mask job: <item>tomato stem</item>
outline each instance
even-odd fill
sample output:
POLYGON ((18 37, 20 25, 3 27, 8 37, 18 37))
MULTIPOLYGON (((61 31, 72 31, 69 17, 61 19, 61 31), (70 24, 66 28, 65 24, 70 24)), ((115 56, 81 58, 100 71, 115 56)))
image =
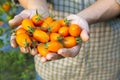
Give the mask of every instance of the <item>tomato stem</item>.
POLYGON ((24 46, 27 47, 30 45, 27 41, 27 39, 25 39, 24 46))
POLYGON ((64 46, 63 40, 65 39, 62 37, 57 37, 58 41, 64 46))
POLYGON ((80 36, 76 37, 76 40, 77 44, 83 43, 82 42, 82 40, 80 36))
POLYGON ((56 16, 52 14, 50 14, 49 17, 53 18, 54 20, 56 16))
POLYGON ((29 26, 27 27, 29 28, 28 31, 32 33, 35 31, 35 28, 33 28, 29 26))
POLYGON ((71 20, 69 20, 65 18, 64 21, 67 26, 71 20))
POLYGON ((36 15, 39 15, 38 12, 37 8, 36 11, 36 15))
POLYGON ((36 47, 37 43, 36 41, 33 41, 32 44, 34 48, 36 47))
POLYGON ((36 19, 37 21, 42 20, 42 16, 38 15, 38 17, 36 19))

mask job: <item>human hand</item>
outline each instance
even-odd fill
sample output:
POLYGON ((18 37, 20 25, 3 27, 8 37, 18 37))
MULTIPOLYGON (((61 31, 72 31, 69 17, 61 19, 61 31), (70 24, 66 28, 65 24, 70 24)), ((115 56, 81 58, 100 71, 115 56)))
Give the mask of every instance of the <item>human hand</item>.
MULTIPOLYGON (((47 56, 46 57, 42 57, 39 55, 41 57, 41 61, 44 62, 51 60, 55 60, 60 59, 64 57, 74 57, 79 53, 81 46, 81 44, 79 44, 71 48, 63 48, 58 50, 57 54, 55 53, 51 53, 47 54, 47 56)), ((70 20, 70 24, 75 24, 79 25, 82 29, 82 31, 80 35, 81 38, 83 42, 84 42, 88 41, 89 37, 89 29, 87 21, 80 17, 76 15, 71 15, 67 17, 67 20, 70 20)))
MULTIPOLYGON (((9 21, 9 25, 12 27, 20 26, 21 23, 23 19, 29 18, 28 19, 32 17, 32 16, 36 14, 36 10, 35 9, 31 10, 33 9, 29 9, 27 10, 23 10, 20 14, 16 15, 13 19, 9 21)), ((48 16, 49 14, 47 10, 45 11, 37 10, 39 14, 45 14, 41 16, 45 17, 44 18, 48 16)))
MULTIPOLYGON (((36 10, 23 10, 20 14, 16 15, 13 19, 9 21, 9 25, 12 27, 14 27, 18 26, 15 30, 15 31, 21 27, 21 23, 23 19, 30 18, 34 15, 36 14, 36 10)), ((37 54, 37 50, 35 48, 31 49, 30 47, 25 47, 27 48, 20 47, 21 52, 26 53, 31 53, 33 55, 37 54)), ((16 43, 16 37, 15 33, 12 33, 10 41, 11 46, 14 48, 15 48, 19 45, 16 43)), ((45 17, 49 15, 48 14, 47 12, 43 12, 40 10, 38 10, 39 15, 40 14, 44 14, 43 13, 45 14, 41 16, 45 17)))

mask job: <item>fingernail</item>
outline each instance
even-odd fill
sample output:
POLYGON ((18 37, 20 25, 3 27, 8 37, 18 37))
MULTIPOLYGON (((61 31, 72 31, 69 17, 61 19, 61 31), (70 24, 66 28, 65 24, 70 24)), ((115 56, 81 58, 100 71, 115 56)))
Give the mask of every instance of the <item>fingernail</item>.
POLYGON ((33 48, 34 49, 30 49, 31 56, 32 55, 33 55, 37 54, 37 49, 33 48))
POLYGON ((51 60, 53 56, 48 54, 46 57, 48 60, 51 60))
POLYGON ((66 52, 67 49, 65 48, 60 49, 58 50, 58 54, 62 54, 66 52))
POLYGON ((41 62, 44 63, 46 62, 46 59, 45 58, 41 58, 41 62))
POLYGON ((12 20, 9 20, 9 22, 10 24, 14 22, 13 18, 12 20))
POLYGON ((58 51, 58 54, 62 54, 63 52, 62 48, 61 50, 60 48, 58 51))
POLYGON ((16 41, 14 40, 10 40, 10 43, 13 48, 16 48, 18 46, 16 41))

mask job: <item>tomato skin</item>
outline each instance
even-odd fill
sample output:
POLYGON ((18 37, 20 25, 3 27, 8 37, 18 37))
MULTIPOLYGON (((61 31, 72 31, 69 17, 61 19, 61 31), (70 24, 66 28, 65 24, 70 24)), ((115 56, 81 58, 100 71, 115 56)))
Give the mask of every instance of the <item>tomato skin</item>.
POLYGON ((42 25, 43 21, 42 19, 43 19, 41 15, 34 15, 32 18, 32 20, 35 26, 39 26, 42 25))
POLYGON ((80 36, 80 34, 82 30, 77 24, 71 24, 69 27, 69 33, 70 35, 75 37, 80 36))
POLYGON ((60 42, 56 41, 51 41, 49 42, 48 43, 48 51, 53 52, 57 53, 56 52, 60 49, 64 47, 63 46, 60 42))
POLYGON ((25 30, 29 31, 31 28, 35 28, 34 24, 33 23, 30 19, 24 19, 22 22, 22 26, 25 30))
POLYGON ((52 17, 49 17, 45 18, 45 19, 42 25, 41 24, 41 29, 44 31, 48 31, 48 29, 50 25, 54 20, 52 17))
POLYGON ((61 36, 65 37, 69 35, 69 27, 68 26, 64 26, 60 28, 58 32, 61 36))
POLYGON ((24 28, 20 28, 16 30, 16 35, 18 35, 24 33, 28 33, 24 28))
POLYGON ((45 45, 45 44, 42 43, 38 45, 37 48, 38 51, 41 56, 46 57, 46 56, 49 52, 45 45))
POLYGON ((26 47, 30 46, 32 42, 29 36, 27 35, 29 34, 23 33, 20 34, 16 36, 16 40, 17 44, 21 47, 26 47), (27 46, 27 44, 28 44, 28 45, 27 46))
POLYGON ((48 42, 49 40, 49 35, 45 32, 40 29, 35 29, 34 34, 33 32, 33 37, 38 41, 44 43, 48 42))
POLYGON ((58 41, 58 37, 59 39, 61 37, 59 33, 51 33, 50 36, 50 40, 53 41, 58 41))
POLYGON ((50 30, 49 31, 53 33, 55 32, 59 32, 58 31, 60 28, 61 27, 58 21, 54 21, 50 24, 49 28, 50 30))
POLYGON ((65 37, 63 41, 63 43, 66 48, 70 48, 75 46, 77 44, 76 39, 75 37, 69 36, 67 37, 65 37))
POLYGON ((59 22, 61 26, 65 26, 68 25, 69 20, 67 23, 67 20, 62 19, 60 20, 59 21, 59 22))

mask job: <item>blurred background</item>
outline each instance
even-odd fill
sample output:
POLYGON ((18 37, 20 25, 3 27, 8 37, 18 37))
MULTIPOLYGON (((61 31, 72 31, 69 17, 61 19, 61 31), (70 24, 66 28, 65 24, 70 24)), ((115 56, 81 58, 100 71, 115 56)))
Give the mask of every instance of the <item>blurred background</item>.
POLYGON ((17 48, 15 49, 10 46, 10 38, 11 32, 14 30, 8 25, 8 21, 11 19, 23 9, 22 7, 17 4, 13 4, 15 3, 11 0, 0 0, 0 80, 35 80, 35 73, 33 56, 32 56, 28 54, 22 54, 19 50, 19 48, 17 48))

